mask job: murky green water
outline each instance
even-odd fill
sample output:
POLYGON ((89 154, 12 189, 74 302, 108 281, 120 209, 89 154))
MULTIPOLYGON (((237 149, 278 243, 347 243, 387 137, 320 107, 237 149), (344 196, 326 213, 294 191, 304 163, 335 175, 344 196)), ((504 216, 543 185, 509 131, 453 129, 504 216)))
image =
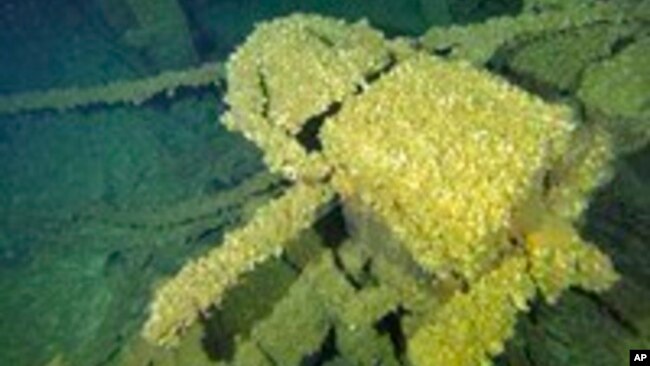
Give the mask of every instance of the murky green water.
MULTIPOLYGON (((257 209, 287 191, 288 179, 269 173, 259 148, 240 134, 226 129, 219 118, 227 109, 224 98, 229 86, 217 73, 214 82, 181 83, 171 92, 156 90, 138 103, 108 100, 105 95, 63 107, 57 102, 17 108, 14 96, 35 100, 34 91, 84 89, 119 81, 143 80, 168 71, 193 70, 203 64, 223 64, 260 22, 303 11, 354 22, 363 18, 389 38, 403 37, 411 47, 440 58, 465 59, 549 102, 571 105, 580 123, 598 125, 613 136, 616 157, 612 165, 613 178, 594 191, 589 208, 575 224, 583 236, 609 255, 622 278, 612 289, 600 295, 577 289, 567 291, 553 307, 537 300, 518 319, 514 335, 493 362, 500 365, 626 365, 629 348, 650 349, 650 78, 650 4, 644 0, 600 1, 507 0, 491 1, 425 0, 269 1, 155 0, 4 0, 0 2, 0 294, 0 365, 123 365, 127 366, 240 364, 283 365, 296 358, 299 365, 409 365, 409 308, 403 304, 387 309, 357 336, 343 330, 338 314, 309 318, 309 312, 327 306, 308 292, 304 273, 314 273, 313 286, 348 280, 352 293, 400 279, 370 260, 360 264, 357 272, 344 271, 356 254, 338 241, 351 221, 331 211, 311 229, 300 233, 288 254, 260 265, 229 293, 221 307, 211 309, 186 331, 180 346, 170 350, 155 347, 139 337, 155 290, 193 258, 198 258, 222 242, 224 234, 247 223, 257 209), (563 14, 590 14, 585 9, 603 5, 610 6, 593 20, 563 14), (318 262, 325 252, 334 257, 331 268, 318 262), (555 14, 568 20, 554 24, 540 20, 555 14), (239 356, 257 346, 258 360, 239 356), (288 295, 303 301, 286 307, 288 295)), ((410 268, 413 278, 428 278, 424 270, 410 268)), ((335 212, 347 203, 337 201, 335 212)), ((409 262, 398 255, 394 262, 409 262)))

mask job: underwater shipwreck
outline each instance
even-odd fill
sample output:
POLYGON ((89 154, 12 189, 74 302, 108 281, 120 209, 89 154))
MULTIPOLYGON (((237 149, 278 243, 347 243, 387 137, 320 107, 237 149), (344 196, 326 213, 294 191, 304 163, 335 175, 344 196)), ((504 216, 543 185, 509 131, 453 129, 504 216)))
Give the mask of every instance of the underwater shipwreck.
POLYGON ((650 349, 650 1, 636 0, 480 0, 318 1, 105 0, 52 2, 29 0, 1 3, 5 56, 0 73, 0 365, 87 366, 259 365, 300 366, 451 366, 496 365, 510 366, 627 365, 630 349, 650 349))

